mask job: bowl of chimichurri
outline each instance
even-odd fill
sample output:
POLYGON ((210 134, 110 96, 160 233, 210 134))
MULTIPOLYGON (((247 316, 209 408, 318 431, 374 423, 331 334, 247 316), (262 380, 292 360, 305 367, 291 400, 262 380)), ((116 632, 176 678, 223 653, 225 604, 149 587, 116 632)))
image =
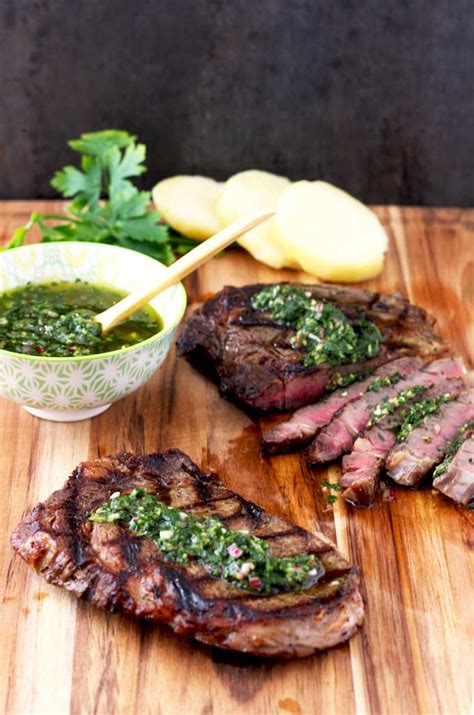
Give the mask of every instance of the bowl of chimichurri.
POLYGON ((33 415, 56 421, 74 421, 95 416, 143 385, 162 364, 174 340, 175 333, 186 307, 186 294, 181 284, 170 287, 141 310, 103 336, 93 317, 148 282, 154 283, 167 268, 153 259, 130 250, 108 245, 67 242, 26 246, 0 254, 0 396, 17 402, 33 415))

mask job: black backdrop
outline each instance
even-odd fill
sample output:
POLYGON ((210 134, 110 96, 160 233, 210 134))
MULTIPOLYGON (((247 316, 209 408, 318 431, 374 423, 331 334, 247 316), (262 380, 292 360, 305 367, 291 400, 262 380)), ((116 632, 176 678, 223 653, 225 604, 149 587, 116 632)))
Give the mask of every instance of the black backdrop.
POLYGON ((474 197, 474 5, 473 0, 35 0, 0 0, 0 197, 54 197, 48 181, 54 171, 72 158, 65 142, 84 131, 113 126, 136 132, 149 148, 146 186, 163 176, 177 172, 202 173, 221 178, 244 168, 261 167, 297 178, 323 178, 342 186, 370 203, 473 205, 474 197))

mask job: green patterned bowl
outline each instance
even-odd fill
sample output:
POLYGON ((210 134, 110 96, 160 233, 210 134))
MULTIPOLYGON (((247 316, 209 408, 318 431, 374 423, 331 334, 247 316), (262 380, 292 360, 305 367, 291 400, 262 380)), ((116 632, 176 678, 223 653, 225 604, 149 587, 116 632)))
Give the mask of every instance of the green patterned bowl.
MULTIPOLYGON (((55 421, 75 421, 93 417, 103 412, 114 402, 128 395, 143 385, 155 372, 163 362, 172 345, 177 328, 186 308, 186 293, 181 283, 169 288, 150 303, 163 318, 164 329, 150 338, 131 347, 95 355, 66 358, 57 358, 23 355, 0 349, 0 395, 20 404, 34 416, 55 421)), ((130 292, 160 277, 166 269, 164 265, 144 255, 127 249, 101 244, 71 242, 29 245, 0 253, 0 291, 13 289, 29 282, 40 283, 56 280, 72 281, 79 279, 103 286, 130 292)))

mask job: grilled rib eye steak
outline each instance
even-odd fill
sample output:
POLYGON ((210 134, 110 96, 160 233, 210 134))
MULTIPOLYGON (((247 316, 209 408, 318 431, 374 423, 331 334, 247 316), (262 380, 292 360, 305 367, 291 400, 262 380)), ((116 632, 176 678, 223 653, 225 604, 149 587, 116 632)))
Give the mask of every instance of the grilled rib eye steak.
POLYGON ((456 399, 441 406, 438 414, 425 418, 422 424, 411 432, 405 440, 394 448, 389 454, 386 461, 387 472, 392 479, 398 483, 409 486, 417 486, 426 474, 443 459, 453 439, 457 437, 461 429, 465 424, 474 419, 474 388, 470 388, 464 392, 456 399))
MULTIPOLYGON (((344 456, 342 462, 343 472, 340 479, 340 484, 343 489, 342 496, 355 506, 370 506, 374 503, 379 483, 379 476, 383 469, 385 460, 390 451, 396 446, 396 429, 403 421, 406 412, 402 409, 388 416, 380 422, 365 430, 361 436, 357 438, 350 453, 344 456)), ((449 392, 452 396, 458 395, 465 387, 465 380, 461 378, 451 378, 438 383, 426 391, 422 398, 433 398, 449 392)))
POLYGON ((399 295, 386 296, 379 293, 341 286, 288 284, 307 290, 315 300, 333 302, 352 320, 363 317, 377 325, 384 337, 380 354, 373 359, 333 367, 323 364, 316 367, 303 367, 304 351, 292 345, 295 329, 276 323, 266 311, 254 309, 251 304, 252 296, 263 288, 263 283, 241 287, 227 287, 208 300, 190 316, 177 343, 178 354, 189 358, 193 364, 210 374, 217 380, 221 394, 251 408, 262 411, 295 409, 318 399, 336 375, 343 375, 376 367, 398 357, 409 354, 428 355, 441 354, 446 348, 445 343, 433 331, 434 320, 424 311, 399 295))
POLYGON ((407 377, 393 385, 385 387, 376 392, 367 391, 362 397, 351 402, 339 411, 330 423, 322 429, 308 448, 306 454, 309 463, 314 465, 331 461, 350 451, 355 441, 365 429, 376 406, 387 399, 394 398, 404 390, 421 386, 428 388, 447 379, 460 377, 464 368, 462 361, 452 358, 445 358, 433 362, 420 369, 419 360, 415 359, 413 363, 417 368, 407 377))
POLYGON ((349 639, 363 619, 363 607, 358 585, 358 574, 321 533, 312 534, 268 513, 225 488, 216 475, 202 473, 188 457, 177 449, 140 457, 125 454, 81 463, 63 487, 33 509, 17 527, 11 538, 14 549, 50 583, 61 586, 103 608, 169 624, 177 633, 190 635, 206 644, 257 655, 286 657, 304 656, 349 639), (222 520, 228 528, 247 531, 268 541, 272 556, 292 556, 303 553, 316 553, 326 570, 317 584, 305 590, 262 596, 243 591, 226 581, 211 577, 205 568, 195 563, 180 564, 165 559, 152 540, 134 535, 133 531, 118 523, 93 523, 88 516, 117 492, 127 494, 136 488, 143 488, 163 502, 200 517, 212 515, 222 520))
POLYGON ((469 426, 457 439, 453 445, 456 449, 450 462, 449 457, 447 463, 443 465, 444 470, 438 476, 435 471, 433 485, 434 487, 455 501, 462 504, 467 505, 474 499, 474 426, 469 426))
POLYGON ((334 416, 348 404, 363 396, 378 378, 384 378, 394 376, 407 376, 412 373, 421 362, 412 357, 404 357, 388 363, 378 368, 368 377, 331 392, 325 397, 313 404, 301 408, 294 413, 286 420, 275 427, 262 433, 262 449, 264 453, 275 454, 287 452, 303 447, 310 443, 321 429, 331 422, 334 416))

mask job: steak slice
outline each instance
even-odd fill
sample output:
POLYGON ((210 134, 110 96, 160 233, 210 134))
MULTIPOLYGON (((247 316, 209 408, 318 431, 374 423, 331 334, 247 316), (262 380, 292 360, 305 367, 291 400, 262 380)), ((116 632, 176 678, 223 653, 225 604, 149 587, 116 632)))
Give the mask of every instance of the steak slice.
POLYGON ((393 385, 383 388, 376 392, 367 392, 360 398, 351 402, 338 412, 330 423, 321 430, 307 451, 307 460, 311 465, 325 463, 331 461, 350 451, 356 439, 365 429, 376 406, 385 400, 394 397, 403 391, 416 386, 423 386, 428 388, 445 379, 459 377, 464 369, 462 360, 453 358, 445 358, 429 364, 393 385))
POLYGON ((204 473, 180 450, 171 450, 163 453, 140 456, 123 454, 80 464, 63 487, 33 509, 16 528, 11 538, 14 549, 50 583, 61 586, 102 608, 169 624, 178 634, 190 634, 199 641, 222 648, 263 656, 304 656, 346 640, 355 632, 364 617, 357 570, 348 563, 323 534, 307 532, 245 500, 225 487, 216 475, 204 473), (121 523, 94 523, 88 516, 116 492, 127 494, 136 488, 143 488, 165 503, 200 517, 213 516, 222 520, 228 528, 247 531, 266 540, 272 556, 292 556, 302 553, 317 553, 326 572, 316 584, 305 590, 261 596, 245 591, 226 581, 212 577, 198 562, 178 563, 166 559, 152 540, 138 536, 121 523))
MULTIPOLYGON (((452 457, 445 466, 446 468, 437 477, 435 469, 435 478, 433 482, 434 487, 455 501, 462 504, 467 505, 474 499, 474 426, 468 428, 460 438, 460 446, 454 445, 450 445, 457 447, 452 457)), ((448 451, 451 451, 451 446, 448 451)))
POLYGON ((401 485, 417 486, 424 476, 436 465, 443 460, 451 442, 459 433, 464 424, 474 418, 474 387, 462 393, 456 400, 443 404, 438 413, 425 419, 420 427, 416 428, 408 435, 407 439, 396 447, 389 453, 386 464, 388 475, 401 485))
POLYGON ((309 444, 318 432, 329 423, 336 413, 346 405, 362 396, 377 378, 381 378, 398 374, 406 377, 422 366, 422 360, 411 357, 403 357, 381 366, 365 379, 336 390, 318 402, 301 408, 294 413, 290 418, 271 429, 263 432, 262 437, 262 450, 268 454, 276 454, 288 452, 309 444))
POLYGON ((317 300, 333 301, 350 319, 365 318, 376 323, 385 338, 380 353, 375 359, 333 367, 325 365, 309 368, 303 366, 304 351, 291 343, 296 330, 275 323, 267 312, 252 309, 251 297, 263 288, 264 283, 239 287, 227 287, 208 300, 190 316, 177 343, 178 355, 185 356, 196 366, 214 377, 218 383, 221 394, 253 409, 264 411, 297 409, 318 399, 336 375, 343 375, 376 367, 400 356, 409 354, 436 355, 446 350, 446 344, 433 331, 434 320, 422 309, 412 305, 400 295, 384 296, 379 293, 341 286, 289 284, 305 289, 317 300))
MULTIPOLYGON (((344 489, 342 496, 353 505, 367 507, 372 506, 375 500, 379 484, 379 477, 384 467, 385 459, 390 451, 396 444, 396 427, 402 423, 407 410, 400 410, 367 429, 355 442, 351 453, 344 456, 342 462, 343 472, 340 481, 340 486, 344 489)), ((465 387, 465 380, 461 378, 442 381, 425 392, 422 399, 430 398, 449 393, 454 396, 458 395, 465 387)))

